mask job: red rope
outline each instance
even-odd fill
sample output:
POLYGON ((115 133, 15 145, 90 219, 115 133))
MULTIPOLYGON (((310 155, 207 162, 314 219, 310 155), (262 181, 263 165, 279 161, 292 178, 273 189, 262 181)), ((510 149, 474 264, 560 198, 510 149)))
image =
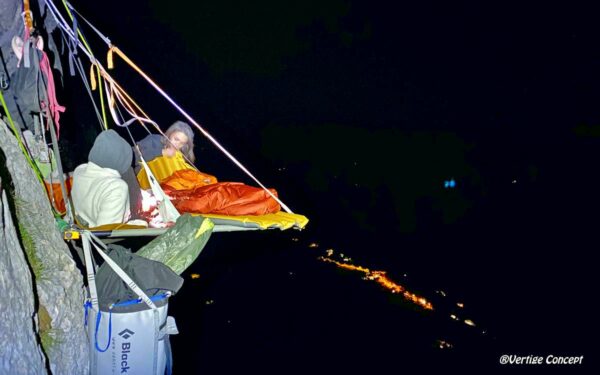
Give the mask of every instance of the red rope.
POLYGON ((47 114, 51 116, 56 126, 57 138, 59 138, 60 132, 60 126, 59 121, 60 117, 60 113, 65 111, 65 107, 58 104, 56 97, 55 86, 53 75, 49 62, 47 55, 44 51, 40 51, 42 52, 42 58, 40 62, 40 68, 47 79, 47 93, 48 103, 42 102, 42 109, 45 109, 47 114))

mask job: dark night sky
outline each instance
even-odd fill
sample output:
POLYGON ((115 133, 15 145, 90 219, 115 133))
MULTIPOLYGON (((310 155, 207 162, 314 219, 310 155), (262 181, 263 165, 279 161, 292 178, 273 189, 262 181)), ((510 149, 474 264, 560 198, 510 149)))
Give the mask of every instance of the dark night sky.
MULTIPOLYGON (((599 125, 596 106, 600 95, 600 52, 594 48, 596 33, 592 10, 575 6, 525 5, 507 2, 484 5, 473 2, 387 2, 376 5, 366 1, 264 2, 207 2, 181 1, 167 5, 164 1, 83 3, 79 9, 169 92, 192 115, 270 185, 281 183, 272 172, 283 166, 295 166, 303 171, 296 181, 299 186, 308 185, 314 190, 331 189, 335 182, 365 188, 359 193, 373 196, 392 195, 380 200, 374 197, 372 211, 389 202, 398 214, 399 227, 408 231, 416 230, 414 202, 432 198, 448 222, 465 213, 467 202, 487 196, 514 179, 531 182, 545 177, 542 188, 575 178, 590 178, 587 146, 593 146, 599 125), (462 178, 459 209, 455 214, 438 186, 448 177, 462 178)), ((180 116, 119 61, 115 74, 156 120, 166 126, 180 116)), ((212 146, 200 141, 200 161, 206 170, 234 179, 243 177, 212 146)), ((304 187, 286 193, 303 194, 304 187)))
MULTIPOLYGON (((361 258, 376 264, 402 264, 433 284, 445 282, 479 307, 478 311, 492 328, 507 335, 508 350, 582 352, 590 320, 586 319, 591 287, 590 253, 595 247, 599 183, 596 160, 599 148, 600 53, 596 14, 591 7, 510 2, 415 1, 407 2, 340 1, 121 1, 108 0, 73 4, 269 186, 276 186, 285 202, 310 218, 312 234, 341 246, 362 248, 361 258), (442 189, 444 179, 456 178, 459 186, 454 193, 442 189), (331 225, 341 216, 348 225, 331 225)), ((115 75, 164 128, 180 116, 118 60, 115 75)), ((245 179, 210 145, 202 141, 198 144, 199 168, 230 180, 245 179)), ((97 127, 88 107, 75 105, 72 114, 85 126, 97 127)), ((95 51, 107 50, 96 42, 95 51)))

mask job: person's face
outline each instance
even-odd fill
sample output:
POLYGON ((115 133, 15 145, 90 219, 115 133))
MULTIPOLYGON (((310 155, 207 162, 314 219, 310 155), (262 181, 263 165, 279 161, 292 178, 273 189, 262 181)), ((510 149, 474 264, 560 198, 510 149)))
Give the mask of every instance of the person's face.
POLYGON ((170 141, 172 145, 175 149, 179 151, 180 150, 186 145, 188 141, 188 137, 183 133, 178 131, 173 133, 172 133, 169 138, 170 141))

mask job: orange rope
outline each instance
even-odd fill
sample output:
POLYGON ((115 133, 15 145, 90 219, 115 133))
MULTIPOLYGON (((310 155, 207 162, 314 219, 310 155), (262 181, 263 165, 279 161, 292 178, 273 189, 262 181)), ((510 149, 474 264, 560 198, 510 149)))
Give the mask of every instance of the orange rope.
MULTIPOLYGON (((101 70, 100 72, 102 76, 106 79, 107 79, 117 88, 120 93, 124 94, 127 99, 146 117, 149 118, 149 117, 135 101, 127 93, 105 70, 101 70)), ((108 65, 109 65, 109 69, 112 69, 112 57, 110 57, 108 65)), ((113 48, 117 48, 115 47, 111 47, 111 49, 113 48)), ((109 52, 110 54, 110 49, 109 52)))
POLYGON ((91 64, 90 69, 90 77, 91 87, 92 91, 95 91, 97 87, 96 74, 94 70, 95 64, 91 64))
MULTIPOLYGON (((105 81, 109 83, 112 90, 110 90, 112 106, 115 106, 114 95, 116 94, 119 99, 123 105, 127 108, 128 112, 135 117, 140 117, 149 120, 149 123, 153 125, 157 132, 166 137, 164 133, 157 124, 150 120, 150 116, 144 112, 144 111, 130 95, 103 69, 101 69, 100 72, 105 81)), ((137 120, 141 125, 144 122, 139 119, 137 120)))
MULTIPOLYGON (((120 94, 124 95, 124 99, 126 98, 125 102, 133 105, 143 116, 139 116, 144 118, 150 119, 149 115, 146 114, 143 110, 127 92, 104 70, 101 70, 101 74, 105 80, 109 81, 120 94)), ((131 111, 137 114, 138 113, 129 106, 127 106, 131 111)), ((162 131, 158 128, 157 129, 162 135, 162 131)), ((114 99, 113 102, 114 104, 114 99)))
POLYGON ((30 1, 28 0, 24 0, 23 3, 24 12, 23 12, 25 25, 27 28, 29 32, 33 29, 32 14, 30 8, 30 1))
MULTIPOLYGON (((107 54, 107 63, 108 69, 114 69, 113 51, 115 52, 126 62, 135 70, 144 77, 149 80, 153 82, 140 68, 121 51, 117 46, 111 45, 107 54)), ((127 93, 116 81, 112 80, 112 83, 118 88, 120 93, 124 94, 127 99, 143 114, 143 116, 149 119, 150 118, 141 108, 127 93)), ((162 131, 158 130, 162 135, 162 131)), ((107 75, 109 73, 103 72, 107 75)))

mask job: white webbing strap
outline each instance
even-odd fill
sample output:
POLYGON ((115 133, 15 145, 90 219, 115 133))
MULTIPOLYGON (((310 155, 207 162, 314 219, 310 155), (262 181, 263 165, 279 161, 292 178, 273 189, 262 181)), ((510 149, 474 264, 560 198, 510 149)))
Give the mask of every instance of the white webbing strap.
POLYGON ((84 231, 82 234, 85 255, 86 267, 88 275, 88 280, 92 302, 92 306, 98 311, 97 307, 98 307, 97 293, 95 279, 91 266, 91 253, 89 244, 91 244, 105 261, 113 270, 128 286, 147 306, 154 310, 158 308, 146 294, 110 257, 91 240, 100 241, 88 231, 84 231))
POLYGON ((98 306, 98 301, 96 285, 95 280, 95 274, 91 257, 90 240, 88 232, 82 232, 82 239, 87 277, 91 303, 95 311, 99 311, 98 306))
POLYGON ((151 171, 138 148, 137 150, 143 167, 146 172, 147 177, 150 183, 151 189, 155 198, 159 201, 158 206, 159 212, 165 222, 176 221, 181 215, 171 202, 162 189, 160 185, 151 171))

